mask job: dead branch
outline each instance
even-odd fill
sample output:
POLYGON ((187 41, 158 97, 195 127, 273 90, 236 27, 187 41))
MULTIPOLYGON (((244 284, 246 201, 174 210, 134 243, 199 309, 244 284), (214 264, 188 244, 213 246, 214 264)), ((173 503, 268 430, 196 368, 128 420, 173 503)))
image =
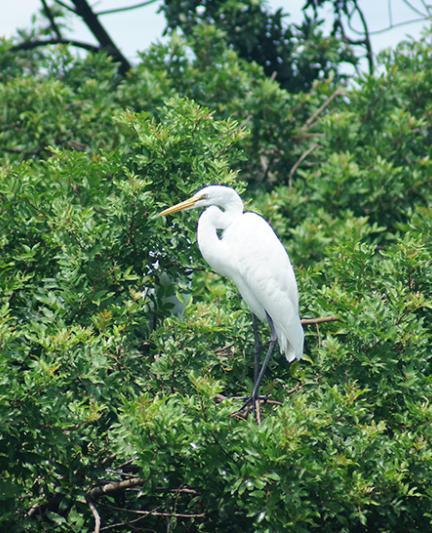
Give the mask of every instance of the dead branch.
POLYGON ((261 423, 261 416, 260 401, 258 398, 254 403, 254 409, 257 425, 260 425, 261 423))
POLYGON ((308 318, 301 319, 301 324, 305 326, 318 324, 327 322, 331 322, 338 321, 338 317, 334 316, 326 316, 328 317, 308 318))
POLYGON ((144 479, 138 477, 134 477, 126 480, 110 482, 106 484, 101 486, 95 487, 88 492, 87 496, 91 498, 97 498, 103 495, 111 494, 115 492, 137 487, 143 485, 145 481, 144 479))
POLYGON ((60 502, 63 497, 63 495, 59 493, 56 493, 47 501, 37 504, 35 504, 28 510, 27 515, 30 518, 38 514, 43 514, 46 510, 51 510, 55 511, 58 507, 60 502))
MULTIPOLYGON (((102 496, 107 495, 141 486, 146 482, 143 478, 135 477, 126 480, 110 482, 100 486, 95 487, 86 493, 86 501, 95 519, 95 527, 94 532, 97 533, 107 528, 101 528, 100 516, 93 501, 102 496)), ((64 495, 56 492, 51 498, 44 502, 32 506, 26 514, 30 518, 36 515, 41 515, 47 511, 51 510, 56 511, 64 495)), ((189 487, 169 488, 163 488, 161 487, 156 489, 156 492, 165 493, 199 495, 197 491, 189 487)), ((144 511, 141 513, 153 513, 152 516, 163 516, 154 514, 154 511, 144 511)))
POLYGON ((94 533, 100 533, 101 523, 101 519, 98 511, 94 503, 90 497, 87 497, 86 500, 89 507, 94 517, 95 522, 94 533))
POLYGON ((324 134, 319 132, 306 132, 304 133, 294 134, 292 138, 292 139, 296 141, 300 141, 318 138, 323 137, 324 137, 324 134))
POLYGON ((125 75, 131 68, 131 64, 116 45, 104 27, 99 21, 97 16, 93 11, 87 0, 71 0, 71 2, 75 7, 76 14, 82 19, 99 43, 102 50, 105 50, 115 61, 119 63, 119 70, 120 74, 125 75))
POLYGON ((185 494, 198 495, 199 493, 195 490, 191 488, 185 487, 181 487, 179 488, 174 489, 164 488, 156 488, 156 491, 159 492, 164 493, 185 494))
MULTIPOLYGON (((220 403, 220 402, 228 400, 245 400, 245 396, 240 396, 228 397, 222 394, 218 394, 215 396, 215 400, 220 403)), ((282 405, 282 403, 278 401, 274 400, 272 400, 266 397, 259 398, 261 403, 266 403, 270 405, 282 405)))
POLYGON ((43 8, 43 11, 50 23, 50 25, 54 33, 58 39, 61 39, 62 37, 60 30, 55 20, 55 18, 53 14, 46 1, 47 0, 41 0, 43 8))
MULTIPOLYGON (((118 523, 103 527, 100 531, 107 531, 111 529, 119 528, 124 528, 126 526, 130 526, 142 520, 148 516, 157 516, 165 518, 181 518, 190 520, 194 518, 204 518, 206 513, 175 513, 156 511, 136 511, 132 509, 120 509, 123 511, 140 515, 139 517, 127 522, 118 522, 118 523)), ((125 531, 124 529, 121 531, 125 531)))
POLYGON ((405 5, 406 5, 413 11, 417 14, 426 18, 427 16, 427 14, 422 13, 419 9, 410 2, 410 0, 402 0, 405 5))
POLYGON ((62 39, 54 38, 49 39, 37 40, 20 43, 11 47, 10 51, 30 50, 35 48, 49 45, 64 44, 84 49, 88 51, 94 52, 98 52, 101 50, 100 47, 91 44, 76 40, 63 38, 62 39))
POLYGON ((309 118, 300 130, 300 132, 305 132, 310 129, 311 126, 315 123, 318 118, 327 108, 331 104, 335 98, 344 94, 343 88, 338 87, 323 103, 309 118))
POLYGON ((70 6, 61 0, 54 0, 55 2, 56 3, 64 8, 69 11, 76 15, 77 15, 77 13, 74 8, 70 6))
POLYGON ((417 19, 412 19, 393 24, 393 23, 389 24, 389 26, 378 30, 372 30, 370 31, 370 35, 376 35, 380 34, 385 33, 395 28, 401 27, 407 25, 413 24, 415 23, 422 22, 426 19, 422 18, 415 18, 417 19))
POLYGON ((150 5, 158 1, 159 0, 147 0, 147 1, 132 5, 118 8, 109 9, 101 11, 94 13, 98 16, 100 16, 107 15, 122 12, 136 9, 150 5))
POLYGON ((298 169, 303 162, 319 145, 318 143, 313 143, 300 157, 295 163, 291 169, 288 176, 288 187, 292 187, 293 178, 298 169))
POLYGON ((166 512, 154 510, 141 510, 125 508, 115 506, 111 504, 107 504, 106 506, 114 510, 139 515, 142 517, 149 516, 169 517, 184 518, 201 518, 205 516, 205 513, 188 513, 166 512))
POLYGON ((302 389, 304 385, 300 383, 299 383, 287 391, 286 392, 285 394, 288 395, 290 395, 302 389))
POLYGON ((368 62, 369 70, 369 74, 373 74, 374 70, 374 59, 371 41, 370 40, 370 34, 367 22, 363 12, 358 5, 357 0, 355 0, 354 3, 355 9, 359 17, 363 27, 364 38, 364 42, 366 49, 366 54, 368 62))

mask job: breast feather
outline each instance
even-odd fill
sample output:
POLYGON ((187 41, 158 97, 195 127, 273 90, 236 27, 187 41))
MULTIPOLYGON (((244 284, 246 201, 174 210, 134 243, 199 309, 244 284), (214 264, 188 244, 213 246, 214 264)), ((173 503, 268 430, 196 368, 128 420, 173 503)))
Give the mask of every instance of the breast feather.
POLYGON ((261 217, 253 213, 244 213, 236 222, 225 231, 224 240, 232 253, 233 266, 244 281, 266 309, 274 299, 283 300, 288 299, 287 304, 298 312, 298 300, 297 287, 293 269, 286 251, 269 224, 261 217))

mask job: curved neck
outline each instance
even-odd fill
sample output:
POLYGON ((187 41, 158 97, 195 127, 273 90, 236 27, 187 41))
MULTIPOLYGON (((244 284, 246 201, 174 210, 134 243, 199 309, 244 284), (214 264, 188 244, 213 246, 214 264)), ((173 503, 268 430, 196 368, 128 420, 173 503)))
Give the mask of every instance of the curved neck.
POLYGON ((224 230, 239 216, 243 213, 243 204, 238 196, 238 201, 230 202, 223 212, 219 207, 213 206, 206 209, 199 218, 197 234, 199 248, 204 258, 215 271, 226 276, 225 266, 228 266, 231 255, 227 249, 223 240, 218 237, 217 230, 224 230))

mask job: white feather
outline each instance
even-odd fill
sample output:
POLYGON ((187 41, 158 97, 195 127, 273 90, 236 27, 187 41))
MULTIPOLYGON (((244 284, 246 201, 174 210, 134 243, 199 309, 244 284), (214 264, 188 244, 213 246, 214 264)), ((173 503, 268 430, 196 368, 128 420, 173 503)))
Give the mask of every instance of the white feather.
POLYGON ((234 190, 219 186, 210 186, 199 192, 196 196, 202 195, 203 199, 196 203, 196 207, 210 205, 201 216, 198 225, 198 243, 203 257, 215 271, 233 280, 243 298, 254 314, 262 321, 266 321, 266 313, 270 316, 276 332, 280 348, 289 362, 303 355, 304 332, 299 317, 298 294, 294 272, 286 250, 268 223, 256 213, 243 212, 243 205, 240 198, 234 190), (217 230, 224 230, 220 239, 217 234, 217 230))

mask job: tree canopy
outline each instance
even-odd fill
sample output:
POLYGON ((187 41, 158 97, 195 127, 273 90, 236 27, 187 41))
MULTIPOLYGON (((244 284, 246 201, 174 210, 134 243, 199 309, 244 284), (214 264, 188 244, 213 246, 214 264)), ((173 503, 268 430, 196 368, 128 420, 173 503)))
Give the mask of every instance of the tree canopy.
MULTIPOLYGON (((226 41, 225 17, 211 12, 216 3, 207 3, 203 21, 142 53, 139 63, 124 77, 112 57, 103 52, 75 55, 67 45, 18 51, 9 40, 0 44, 0 396, 0 528, 21 531, 153 530, 200 531, 429 531, 432 523, 432 264, 431 147, 432 79, 430 34, 403 43, 378 57, 376 73, 356 75, 347 86, 339 76, 314 76, 295 87, 272 78, 264 66, 226 41), (290 365, 277 354, 261 389, 272 401, 262 406, 262 423, 230 416, 252 385, 253 345, 250 316, 233 286, 209 271, 199 254, 195 240, 196 214, 187 213, 166 221, 156 216, 162 207, 183 199, 206 184, 233 185, 253 207, 269 220, 289 251, 299 284, 301 316, 336 315, 339 321, 307 328, 305 358, 290 365)), ((178 2, 166 3, 168 22, 174 26, 178 2)), ((221 2, 223 9, 238 9, 237 3, 221 2)), ((260 16, 260 2, 249 8, 260 16)))

